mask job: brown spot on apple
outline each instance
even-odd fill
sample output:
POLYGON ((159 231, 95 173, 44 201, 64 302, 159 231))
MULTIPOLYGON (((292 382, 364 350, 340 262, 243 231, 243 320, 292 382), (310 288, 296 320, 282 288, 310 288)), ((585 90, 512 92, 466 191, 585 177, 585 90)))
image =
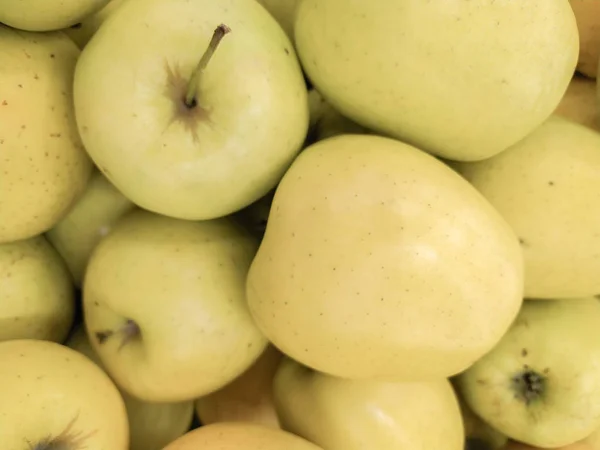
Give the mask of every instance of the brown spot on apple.
POLYGON ((133 319, 127 319, 124 324, 116 329, 109 329, 97 331, 94 333, 99 345, 103 345, 111 338, 115 336, 120 336, 121 340, 118 350, 120 350, 129 343, 137 339, 141 338, 141 330, 138 324, 133 319))

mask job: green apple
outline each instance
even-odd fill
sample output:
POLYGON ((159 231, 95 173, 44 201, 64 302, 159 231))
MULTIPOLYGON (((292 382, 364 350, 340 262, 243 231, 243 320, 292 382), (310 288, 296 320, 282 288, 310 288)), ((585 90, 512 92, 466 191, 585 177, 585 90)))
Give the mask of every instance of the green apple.
POLYGON ((117 7, 121 5, 124 0, 110 0, 105 6, 94 14, 87 16, 80 22, 64 30, 65 33, 77 44, 80 49, 83 49, 98 29, 117 7))
POLYGON ((74 69, 80 52, 73 42, 61 32, 33 33, 19 31, 0 25, 0 58, 3 62, 0 73, 0 243, 29 238, 45 232, 61 219, 83 191, 91 173, 93 166, 82 145, 76 125, 71 95, 74 69))
POLYGON ((286 33, 291 41, 294 42, 294 25, 296 10, 300 0, 256 0, 265 7, 270 14, 275 18, 286 33))
POLYGON ((286 431, 254 423, 234 422, 223 422, 200 427, 187 433, 167 446, 164 450, 238 450, 242 449, 247 450, 325 450, 302 438, 286 431))
POLYGON ((204 425, 220 422, 251 422, 279 428, 279 421, 273 404, 272 393, 272 384, 275 373, 283 356, 281 352, 270 344, 257 361, 245 372, 230 383, 219 390, 196 400, 195 409, 200 422, 204 425))
POLYGON ((512 439, 531 445, 544 448, 558 447, 571 444, 587 437, 600 426, 600 328, 600 302, 594 298, 557 300, 526 300, 516 320, 498 345, 457 378, 457 383, 466 402, 475 413, 494 428, 512 439))
POLYGON ((312 83, 335 109, 348 118, 374 131, 403 140, 436 155, 453 160, 481 160, 495 155, 526 136, 553 111, 563 95, 574 71, 578 54, 578 32, 574 16, 567 0, 479 1, 337 0, 303 0, 298 7, 294 26, 296 47, 304 69, 312 83))
POLYGON ((596 206, 600 201, 600 133, 582 125, 557 116, 551 116, 545 123, 520 142, 504 152, 484 161, 452 164, 456 170, 481 192, 511 226, 519 237, 525 260, 525 297, 550 298, 586 297, 600 293, 600 214, 596 206))
POLYGON ((463 371, 498 342, 516 315, 522 302, 523 268, 521 249, 513 231, 485 199, 459 175, 432 156, 414 147, 392 139, 373 135, 340 135, 320 141, 303 150, 282 179, 275 192, 264 236, 250 269, 247 282, 248 303, 256 323, 270 341, 284 353, 311 368, 345 378, 380 378, 411 381, 444 378, 463 371))
POLYGON ((0 22, 17 29, 35 32, 40 32, 61 30, 77 23, 86 17, 95 13, 107 4, 109 0, 2 0, 0 7, 0 22))
POLYGON ((572 79, 566 92, 558 106, 555 110, 554 114, 579 123, 600 132, 600 104, 598 104, 596 97, 596 84, 595 80, 576 74, 572 79))
POLYGON ((465 438, 462 419, 457 399, 448 380, 442 379, 426 382, 405 383, 370 380, 348 380, 330 376, 310 369, 288 358, 283 359, 273 381, 274 403, 283 428, 329 450, 363 450, 368 448, 377 450, 428 449, 463 450, 465 438))
POLYGON ((219 389, 240 375, 254 363, 268 343, 252 320, 247 307, 244 287, 248 269, 257 247, 257 240, 227 218, 196 222, 166 217, 140 209, 132 211, 122 218, 96 247, 89 261, 83 287, 83 305, 86 328, 92 345, 107 371, 121 389, 136 398, 149 402, 179 402, 194 399, 219 389))
POLYGON ((72 325, 75 310, 74 289, 70 274, 62 258, 43 236, 39 236, 0 245, 0 341, 19 339, 38 339, 61 342, 66 338, 72 325))
MULTIPOLYGON (((120 390, 127 412, 129 427, 129 450, 162 450, 166 445, 185 433, 189 430, 193 417, 194 409, 192 401, 173 403, 150 403, 139 400, 120 390)), ((105 371, 103 364, 98 355, 91 346, 85 327, 79 325, 71 335, 66 343, 67 346, 86 356, 105 371)))
POLYGON ((68 266, 77 287, 81 285, 89 257, 96 244, 108 233, 119 218, 134 208, 133 203, 121 194, 99 171, 95 170, 84 192, 75 205, 69 210, 68 214, 51 229, 46 234, 47 239, 51 242, 65 260, 68 266))
POLYGON ((86 149, 99 168, 122 193, 144 209, 172 217, 192 220, 218 218, 242 209, 267 194, 277 183, 301 148, 308 128, 308 110, 307 91, 299 63, 290 41, 272 16, 254 0, 231 0, 226 2, 207 0, 127 0, 111 14, 84 49, 77 65, 74 86, 77 121, 86 149))
POLYGON ((13 450, 128 450, 128 422, 124 404, 119 392, 108 376, 86 357, 71 349, 57 343, 37 340, 13 340, 0 343, 0 416, 0 435, 2 439, 2 448, 13 450))

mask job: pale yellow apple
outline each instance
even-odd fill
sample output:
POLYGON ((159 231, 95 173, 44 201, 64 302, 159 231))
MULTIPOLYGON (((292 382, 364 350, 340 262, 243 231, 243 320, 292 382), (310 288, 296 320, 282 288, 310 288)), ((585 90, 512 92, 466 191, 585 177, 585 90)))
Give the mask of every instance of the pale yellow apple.
POLYGON ((600 54, 600 2, 593 0, 570 0, 570 4, 574 12, 579 32, 579 58, 577 66, 577 70, 581 73, 592 78, 596 78, 600 54))
POLYGON ((269 345, 260 357, 251 367, 229 384, 216 392, 200 398, 195 403, 195 409, 200 422, 204 425, 219 422, 251 422, 279 428, 279 420, 275 411, 272 398, 272 386, 273 378, 283 355, 273 346, 269 345))
POLYGON ((473 1, 323 0, 302 0, 298 6, 294 26, 296 47, 305 71, 312 83, 332 106, 344 116, 371 130, 411 143, 429 152, 451 160, 481 160, 497 154, 525 137, 553 111, 563 95, 574 72, 578 56, 578 32, 573 12, 566 0, 473 1))
POLYGON ((520 142, 499 155, 481 162, 453 164, 455 168, 477 189, 481 192, 510 225, 519 237, 525 261, 525 296, 535 298, 561 298, 590 296, 600 293, 600 215, 596 207, 600 202, 600 133, 582 125, 557 116, 552 116, 541 126, 520 142))
MULTIPOLYGON (((150 403, 139 400, 120 390, 128 415, 130 441, 129 450, 162 450, 163 447, 188 431, 192 422, 194 409, 192 401, 173 403, 150 403)), ((91 345, 84 327, 79 325, 71 335, 66 345, 86 356, 104 370, 103 364, 91 345)))
POLYGON ((244 229, 227 218, 196 222, 170 218, 142 210, 134 210, 122 218, 96 247, 89 261, 83 287, 83 304, 85 323, 92 344, 107 371, 122 390, 137 398, 150 402, 177 402, 191 400, 218 390, 240 375, 254 363, 267 345, 267 341, 253 322, 246 304, 245 282, 248 269, 257 247, 257 240, 244 229))
POLYGON ((80 288, 89 257, 96 245, 111 229, 118 219, 135 207, 133 203, 121 194, 99 171, 95 170, 83 194, 69 211, 65 217, 46 233, 47 238, 59 252, 66 262, 76 285, 80 288))
POLYGON ((2 0, 0 7, 0 22, 18 29, 36 32, 40 32, 60 30, 68 27, 79 22, 88 16, 93 14, 106 5, 109 0, 2 0))
POLYGON ((293 43, 294 37, 294 25, 296 9, 301 0, 256 0, 267 9, 271 15, 275 18, 293 43))
POLYGON ((76 450, 128 450, 128 423, 125 407, 119 392, 108 376, 95 364, 83 355, 63 345, 43 340, 13 340, 0 343, 0 418, 0 433, 3 449, 18 450, 51 450, 55 449, 76 450))
POLYGON ((463 450, 465 442, 463 423, 457 399, 447 379, 419 383, 383 382, 372 380, 348 380, 330 376, 307 368, 286 357, 281 363, 275 376, 273 388, 275 405, 283 429, 303 437, 328 450, 354 450, 375 449, 379 450, 424 449, 463 450))
POLYGON ((591 446, 591 450, 600 450, 600 427, 599 427, 583 441, 587 443, 591 446))
POLYGON ((248 206, 272 190, 302 147, 308 128, 308 106, 306 83, 292 43, 273 17, 256 0, 229 0, 225 2, 209 0, 128 0, 112 12, 83 50, 76 69, 74 85, 75 108, 79 130, 87 151, 105 176, 127 197, 142 208, 168 216, 192 220, 203 220, 226 216, 248 206))
POLYGON ((72 93, 73 74, 80 51, 64 33, 36 33, 22 32, 0 25, 0 89, 0 243, 29 238, 45 232, 61 219, 83 191, 91 173, 93 166, 81 143, 75 121, 72 93))
POLYGON ((96 32, 98 29, 116 8, 122 4, 124 0, 110 0, 104 7, 94 14, 88 16, 78 23, 64 30, 65 33, 77 44, 80 49, 83 49, 96 32))
POLYGON ((500 339, 516 315, 522 302, 523 280, 522 254, 515 234, 486 200, 465 180, 431 155, 396 140, 372 135, 341 135, 320 141, 305 149, 294 162, 276 189, 264 237, 250 268, 247 283, 248 304, 256 323, 270 341, 284 353, 312 368, 337 376, 352 378, 376 378, 412 381, 443 378, 461 372, 492 348, 500 339))
POLYGON ((222 422, 201 427, 187 433, 164 448, 164 450, 244 450, 324 450, 316 445, 288 432, 259 424, 238 422, 222 422))
POLYGON ((571 81, 567 90, 563 98, 554 112, 557 115, 579 123, 600 132, 600 109, 596 97, 596 81, 580 75, 575 75, 571 81))
POLYGON ((518 316, 499 344, 468 369, 457 377, 457 382, 464 400, 475 413, 494 428, 514 440, 543 448, 562 447, 584 439, 600 427, 600 323, 600 303, 596 298, 545 300, 526 300, 518 316))
POLYGON ((67 266, 60 256, 44 237, 39 236, 10 243, 0 244, 0 341, 19 339, 40 339, 61 342, 66 338, 72 325, 75 310, 74 287, 67 266))

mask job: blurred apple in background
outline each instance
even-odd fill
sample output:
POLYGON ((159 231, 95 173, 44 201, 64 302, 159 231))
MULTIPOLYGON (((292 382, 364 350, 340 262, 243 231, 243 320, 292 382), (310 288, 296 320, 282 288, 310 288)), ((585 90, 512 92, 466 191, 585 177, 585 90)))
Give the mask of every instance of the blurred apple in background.
POLYGON ((90 255, 97 244, 104 236, 108 234, 114 224, 124 215, 135 207, 133 203, 121 194, 99 171, 95 170, 83 194, 65 216, 50 230, 46 233, 46 237, 50 241, 67 263, 76 286, 81 287, 82 282, 90 255))
POLYGON ((260 357, 251 367, 229 384, 213 393, 198 399, 195 404, 195 409, 200 421, 204 425, 219 422, 228 422, 237 421, 258 423, 279 428, 279 421, 273 404, 272 393, 273 378, 283 355, 273 346, 269 345, 260 357))
POLYGON ((600 3, 596 0, 570 0, 570 4, 574 12, 576 18, 579 34, 579 58, 577 66, 577 70, 584 75, 595 79, 597 74, 600 55, 600 3))
POLYGON ((58 342, 63 342, 70 330, 74 319, 75 308, 74 287, 67 266, 60 256, 44 237, 39 236, 10 243, 0 244, 0 341, 19 339, 41 339, 58 342))
POLYGON ((600 110, 596 95, 596 81, 580 75, 576 74, 571 81, 567 90, 560 103, 554 112, 555 114, 586 126, 596 131, 600 131, 600 110))

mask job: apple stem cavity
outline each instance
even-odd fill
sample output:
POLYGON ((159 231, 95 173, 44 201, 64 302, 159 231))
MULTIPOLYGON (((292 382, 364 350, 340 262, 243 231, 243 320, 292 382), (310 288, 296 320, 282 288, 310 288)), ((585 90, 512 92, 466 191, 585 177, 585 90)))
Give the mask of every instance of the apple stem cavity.
POLYGON ((526 369, 512 378, 512 383, 515 393, 515 397, 523 401, 527 405, 540 399, 543 395, 545 391, 546 378, 542 375, 526 367, 526 369))
POLYGON ((128 319, 123 326, 115 330, 105 330, 96 332, 95 335, 97 340, 100 345, 104 344, 106 341, 116 335, 121 338, 121 342, 118 350, 120 350, 126 345, 135 339, 141 337, 141 330, 139 326, 135 321, 128 319))
POLYGON ((86 448, 85 444, 88 439, 94 435, 96 431, 85 434, 78 432, 74 432, 73 428, 78 418, 77 414, 66 427, 58 436, 45 438, 35 444, 27 441, 29 448, 28 450, 82 450, 86 448))
POLYGON ((197 66, 193 72, 187 88, 187 90, 184 102, 187 107, 191 109, 197 106, 198 85, 202 74, 219 45, 225 35, 232 31, 229 27, 221 23, 214 31, 212 38, 206 50, 197 66))

